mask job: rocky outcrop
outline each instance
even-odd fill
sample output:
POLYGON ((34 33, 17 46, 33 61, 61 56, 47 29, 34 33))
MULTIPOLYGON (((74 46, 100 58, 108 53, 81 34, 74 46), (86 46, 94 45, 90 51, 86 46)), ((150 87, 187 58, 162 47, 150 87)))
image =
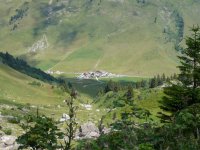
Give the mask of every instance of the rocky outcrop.
POLYGON ((75 139, 78 139, 76 140, 81 139, 96 138, 100 136, 98 128, 96 127, 94 123, 90 122, 89 122, 87 123, 86 123, 80 126, 78 131, 76 133, 75 139))
POLYGON ((88 104, 79 104, 87 110, 92 110, 92 105, 88 104))
MULTIPOLYGON (((80 126, 75 135, 75 139, 78 140, 85 139, 98 138, 100 135, 99 129, 96 127, 94 123, 90 122, 86 123, 84 123, 84 124, 80 126)), ((106 128, 103 129, 103 134, 106 134, 110 132, 110 129, 106 128)))
POLYGON ((67 114, 63 113, 62 116, 59 121, 62 122, 64 122, 70 119, 70 116, 67 114))
POLYGON ((53 75, 54 74, 60 75, 64 73, 65 72, 59 71, 57 71, 47 70, 46 73, 49 74, 53 75))
POLYGON ((16 141, 16 137, 15 136, 7 135, 1 135, 0 133, 1 138, 0 136, 0 150, 17 150, 19 146, 16 142, 15 139, 16 141))
POLYGON ((48 48, 49 45, 47 39, 46 35, 43 35, 42 39, 33 44, 32 47, 31 47, 27 50, 30 52, 37 52, 38 50, 42 50, 48 48))

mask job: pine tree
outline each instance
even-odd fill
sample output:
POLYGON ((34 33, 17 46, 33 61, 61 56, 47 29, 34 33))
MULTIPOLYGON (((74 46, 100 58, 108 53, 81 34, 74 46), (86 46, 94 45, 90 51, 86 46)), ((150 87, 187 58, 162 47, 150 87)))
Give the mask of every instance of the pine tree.
POLYGON ((113 91, 114 87, 114 84, 112 80, 109 80, 109 81, 105 87, 104 92, 106 93, 112 91, 113 91))
POLYGON ((134 95, 133 91, 133 87, 130 85, 129 84, 128 89, 126 93, 126 97, 128 101, 129 100, 133 99, 134 95))
POLYGON ((166 77, 164 73, 162 75, 162 80, 163 82, 166 81, 166 77))
POLYGON ((156 76, 153 77, 155 78, 150 79, 150 88, 154 88, 158 86, 158 84, 156 76))
POLYGON ((147 86, 147 81, 146 80, 142 80, 141 82, 141 86, 142 88, 146 88, 147 86))
POLYGON ((136 83, 136 87, 137 89, 141 88, 141 82, 139 81, 137 82, 136 83))
POLYGON ((170 86, 165 88, 164 91, 165 95, 160 103, 161 103, 161 107, 162 109, 171 113, 171 115, 169 116, 162 114, 161 116, 165 121, 167 116, 167 118, 172 118, 172 116, 176 113, 185 108, 195 103, 199 103, 200 101, 200 88, 199 90, 200 82, 200 28, 198 27, 193 27, 192 30, 193 34, 191 37, 187 37, 186 39, 186 43, 187 47, 182 53, 184 54, 183 55, 178 57, 180 60, 181 64, 178 68, 180 69, 180 73, 177 78, 176 83, 174 83, 170 86))
POLYGON ((157 74, 157 82, 158 86, 161 86, 163 83, 162 79, 159 74, 158 76, 157 74))

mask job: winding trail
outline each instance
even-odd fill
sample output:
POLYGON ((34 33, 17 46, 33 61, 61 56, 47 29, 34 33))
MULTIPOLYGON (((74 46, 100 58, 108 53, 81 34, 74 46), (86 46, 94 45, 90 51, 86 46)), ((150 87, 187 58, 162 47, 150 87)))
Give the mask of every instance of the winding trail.
MULTIPOLYGON (((46 70, 51 70, 61 63, 66 60, 68 56, 76 51, 77 51, 81 48, 84 48, 88 46, 88 43, 85 44, 79 48, 78 49, 74 49, 72 48, 73 49, 70 48, 62 58, 61 60, 46 70)), ((77 74, 75 71, 74 74, 77 74)), ((79 72, 78 74, 80 74, 79 72)))
POLYGON ((101 60, 100 57, 94 67, 95 70, 98 66, 101 60))

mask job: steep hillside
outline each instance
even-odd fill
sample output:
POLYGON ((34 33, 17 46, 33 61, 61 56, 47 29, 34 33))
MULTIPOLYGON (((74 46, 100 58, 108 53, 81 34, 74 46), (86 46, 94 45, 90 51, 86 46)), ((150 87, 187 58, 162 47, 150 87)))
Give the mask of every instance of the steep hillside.
POLYGON ((0 99, 3 99, 13 101, 17 103, 21 103, 25 104, 29 103, 34 105, 35 104, 41 105, 54 104, 59 104, 62 102, 62 98, 52 89, 50 85, 44 83, 38 80, 36 80, 30 77, 16 71, 5 65, 0 63, 0 84, 1 82, 0 91, 0 99))
POLYGON ((199 15, 200 1, 196 0, 167 0, 95 0, 42 0, 38 1, 34 0, 23 0, 19 1, 9 0, 4 1, 0 0, 0 47, 1 51, 8 51, 12 54, 19 56, 25 59, 35 66, 39 67, 44 70, 57 70, 65 72, 80 72, 100 69, 115 73, 126 74, 134 76, 150 76, 159 73, 171 74, 177 71, 176 67, 177 63, 176 56, 181 49, 180 45, 184 46, 182 40, 186 36, 190 26, 200 23, 199 15))

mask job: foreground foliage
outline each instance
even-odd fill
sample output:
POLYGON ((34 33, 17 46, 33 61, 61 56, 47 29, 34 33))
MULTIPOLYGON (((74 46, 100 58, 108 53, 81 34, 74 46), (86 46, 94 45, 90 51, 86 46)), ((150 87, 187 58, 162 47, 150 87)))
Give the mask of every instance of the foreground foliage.
POLYGON ((200 122, 200 104, 195 104, 183 110, 178 114, 177 114, 173 123, 165 124, 160 126, 151 121, 150 117, 143 123, 138 123, 133 120, 133 115, 140 118, 145 115, 145 110, 142 114, 141 109, 136 110, 135 108, 134 111, 126 114, 127 115, 122 114, 122 118, 113 125, 113 129, 110 133, 105 135, 101 135, 98 139, 94 140, 85 140, 80 142, 77 148, 79 150, 85 150, 83 149, 92 150, 100 150, 104 149, 109 150, 118 150, 122 149, 131 150, 137 149, 142 150, 166 150, 164 149, 173 150, 196 150, 200 149, 200 138, 199 134, 200 122))
POLYGON ((200 29, 197 25, 197 27, 194 26, 192 29, 192 36, 186 38, 186 42, 187 48, 182 51, 183 55, 179 57, 181 64, 181 65, 177 67, 180 69, 180 73, 177 80, 173 83, 171 83, 171 86, 164 88, 164 92, 166 95, 161 102, 161 109, 162 109, 171 113, 170 115, 162 114, 161 118, 165 121, 166 120, 172 120, 173 115, 183 109, 193 104, 198 103, 200 102, 200 92, 199 88, 200 84, 200 29))
POLYGON ((27 116, 26 118, 26 122, 20 126, 26 131, 26 133, 18 137, 17 141, 20 145, 19 149, 24 149, 30 147, 34 149, 42 149, 55 150, 55 149, 60 147, 58 144, 57 139, 63 137, 63 133, 61 133, 55 124, 55 123, 52 119, 45 116, 36 116, 38 117, 32 116, 27 116))
POLYGON ((121 120, 115 122, 112 126, 112 130, 109 134, 105 135, 101 135, 98 139, 92 141, 88 141, 80 142, 79 149, 100 149, 119 150, 123 149, 130 150, 151 150, 155 149, 160 150, 200 150, 200 135, 199 131, 200 125, 200 92, 199 88, 200 84, 200 29, 198 26, 192 28, 193 36, 187 38, 186 41, 187 48, 183 51, 183 55, 179 57, 181 64, 179 67, 180 73, 177 79, 172 82, 169 86, 164 89, 165 96, 161 102, 161 109, 168 112, 168 114, 160 113, 161 121, 169 122, 161 125, 154 123, 150 117, 150 113, 142 109, 137 108, 136 106, 132 106, 132 111, 121 113, 121 120), (143 119, 145 118, 145 122, 141 123, 136 121, 134 118, 143 119))

